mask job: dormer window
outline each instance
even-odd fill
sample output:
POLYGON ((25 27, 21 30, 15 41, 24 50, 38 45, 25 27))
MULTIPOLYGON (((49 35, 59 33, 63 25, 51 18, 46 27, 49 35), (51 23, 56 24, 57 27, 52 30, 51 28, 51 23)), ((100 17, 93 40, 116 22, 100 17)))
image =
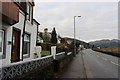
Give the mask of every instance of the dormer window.
POLYGON ((31 21, 32 15, 32 7, 28 2, 27 7, 27 14, 28 12, 27 18, 30 22, 31 21))

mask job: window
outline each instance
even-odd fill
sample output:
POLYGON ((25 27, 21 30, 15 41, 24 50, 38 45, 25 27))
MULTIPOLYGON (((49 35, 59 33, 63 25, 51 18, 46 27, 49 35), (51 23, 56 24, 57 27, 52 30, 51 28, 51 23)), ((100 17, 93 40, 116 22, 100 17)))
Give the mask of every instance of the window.
POLYGON ((30 34, 25 33, 24 38, 24 46, 23 57, 26 58, 30 56, 30 34))
POLYGON ((29 3, 27 6, 27 14, 28 12, 27 18, 30 22, 31 20, 31 13, 32 9, 31 11, 31 5, 29 3))
POLYGON ((4 30, 0 30, 0 59, 5 58, 5 49, 4 51, 5 47, 5 31, 4 30))
POLYGON ((23 2, 20 0, 19 0, 15 0, 19 3, 23 2))

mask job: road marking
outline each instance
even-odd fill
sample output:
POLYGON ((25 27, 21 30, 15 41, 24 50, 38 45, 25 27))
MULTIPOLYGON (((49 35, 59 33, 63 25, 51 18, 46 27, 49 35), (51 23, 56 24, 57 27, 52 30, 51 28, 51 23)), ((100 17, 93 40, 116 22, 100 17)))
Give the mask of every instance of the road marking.
POLYGON ((115 65, 120 66, 120 65, 112 61, 110 61, 111 63, 115 65))

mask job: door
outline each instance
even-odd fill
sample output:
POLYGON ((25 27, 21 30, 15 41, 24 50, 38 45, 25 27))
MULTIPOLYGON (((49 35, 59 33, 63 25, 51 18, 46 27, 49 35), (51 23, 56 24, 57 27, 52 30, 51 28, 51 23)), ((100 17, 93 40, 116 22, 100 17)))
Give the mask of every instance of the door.
POLYGON ((21 31, 19 30, 13 29, 12 42, 12 51, 11 58, 11 62, 16 62, 20 61, 20 37, 21 31))

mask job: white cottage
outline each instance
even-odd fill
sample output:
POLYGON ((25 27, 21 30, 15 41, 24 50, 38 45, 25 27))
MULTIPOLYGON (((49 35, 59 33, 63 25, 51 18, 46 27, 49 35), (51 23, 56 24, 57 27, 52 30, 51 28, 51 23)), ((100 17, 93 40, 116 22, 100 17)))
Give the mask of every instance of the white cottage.
POLYGON ((20 2, 22 0, 20 0, 17 2, 13 2, 13 0, 8 0, 11 2, 0 2, 1 5, 2 3, 2 6, 0 7, 2 11, 0 11, 0 43, 0 61, 1 65, 5 66, 14 63, 22 61, 26 61, 34 58, 34 49, 36 46, 37 35, 39 23, 34 19, 33 18, 33 7, 35 6, 33 0, 25 0, 25 2, 20 2))

